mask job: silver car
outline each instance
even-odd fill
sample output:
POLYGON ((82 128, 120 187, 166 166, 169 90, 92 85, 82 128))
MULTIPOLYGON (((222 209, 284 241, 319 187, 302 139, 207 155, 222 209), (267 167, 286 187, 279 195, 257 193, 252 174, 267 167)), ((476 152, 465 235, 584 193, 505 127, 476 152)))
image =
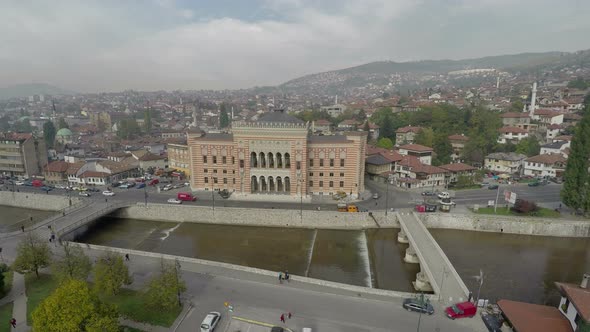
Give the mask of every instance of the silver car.
POLYGON ((201 328, 200 332, 210 332, 214 331, 215 328, 219 322, 221 317, 221 313, 217 312, 210 312, 204 319, 200 327, 201 328))
POLYGON ((407 298, 409 299, 404 299, 403 304, 403 308, 409 311, 421 312, 422 313, 426 314, 431 315, 435 312, 433 307, 428 301, 422 300, 418 298, 407 298))

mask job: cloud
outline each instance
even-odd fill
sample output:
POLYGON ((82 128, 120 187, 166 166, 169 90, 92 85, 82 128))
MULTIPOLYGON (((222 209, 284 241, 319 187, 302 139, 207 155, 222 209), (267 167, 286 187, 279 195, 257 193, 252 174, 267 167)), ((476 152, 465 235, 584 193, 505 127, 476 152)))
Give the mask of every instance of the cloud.
POLYGON ((588 48, 587 34, 590 30, 590 22, 583 16, 590 8, 590 3, 578 1, 444 0, 372 0, 356 1, 260 0, 247 6, 241 3, 234 6, 223 0, 208 3, 166 0, 117 2, 113 1, 64 1, 50 3, 14 1, 0 4, 0 42, 3 46, 0 55, 0 86, 34 81, 51 83, 79 91, 115 91, 129 88, 150 90, 163 89, 238 88, 281 83, 304 74, 341 68, 383 59, 402 60, 461 58, 517 52, 558 50, 567 51, 588 48))

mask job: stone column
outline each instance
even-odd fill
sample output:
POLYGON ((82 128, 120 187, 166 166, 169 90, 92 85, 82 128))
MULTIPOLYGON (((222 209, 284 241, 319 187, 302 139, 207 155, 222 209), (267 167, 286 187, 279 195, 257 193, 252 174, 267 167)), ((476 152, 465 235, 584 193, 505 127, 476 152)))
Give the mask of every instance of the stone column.
POLYGON ((413 247, 411 243, 406 250, 404 261, 407 263, 420 264, 419 259, 416 253, 414 248, 413 247))
POLYGON ((432 286, 426 274, 421 269, 419 273, 416 274, 416 281, 412 283, 414 287, 417 291, 432 292, 433 290, 432 286))
POLYGON ((398 234, 397 239, 399 243, 403 243, 405 244, 409 243, 409 241, 405 232, 403 229, 400 229, 399 233, 398 234))

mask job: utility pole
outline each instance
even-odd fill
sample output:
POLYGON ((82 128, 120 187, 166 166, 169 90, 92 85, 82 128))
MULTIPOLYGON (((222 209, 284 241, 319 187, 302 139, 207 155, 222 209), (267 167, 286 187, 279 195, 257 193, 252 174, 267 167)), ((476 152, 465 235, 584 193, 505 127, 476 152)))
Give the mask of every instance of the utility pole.
POLYGON ((498 185, 496 198, 494 206, 494 213, 496 213, 497 207, 499 196, 499 194, 500 186, 498 185))
POLYGON ((385 207, 386 207, 385 214, 387 217, 388 213, 388 198, 389 188, 390 176, 389 174, 386 180, 386 190, 385 207))

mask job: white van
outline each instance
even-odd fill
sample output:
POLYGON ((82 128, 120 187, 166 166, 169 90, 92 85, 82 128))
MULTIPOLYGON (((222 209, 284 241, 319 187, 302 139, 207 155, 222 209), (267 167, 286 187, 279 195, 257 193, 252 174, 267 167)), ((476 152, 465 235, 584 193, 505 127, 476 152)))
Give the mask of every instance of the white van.
POLYGON ((447 192, 442 192, 438 194, 438 198, 442 199, 446 199, 450 198, 450 194, 447 192))

